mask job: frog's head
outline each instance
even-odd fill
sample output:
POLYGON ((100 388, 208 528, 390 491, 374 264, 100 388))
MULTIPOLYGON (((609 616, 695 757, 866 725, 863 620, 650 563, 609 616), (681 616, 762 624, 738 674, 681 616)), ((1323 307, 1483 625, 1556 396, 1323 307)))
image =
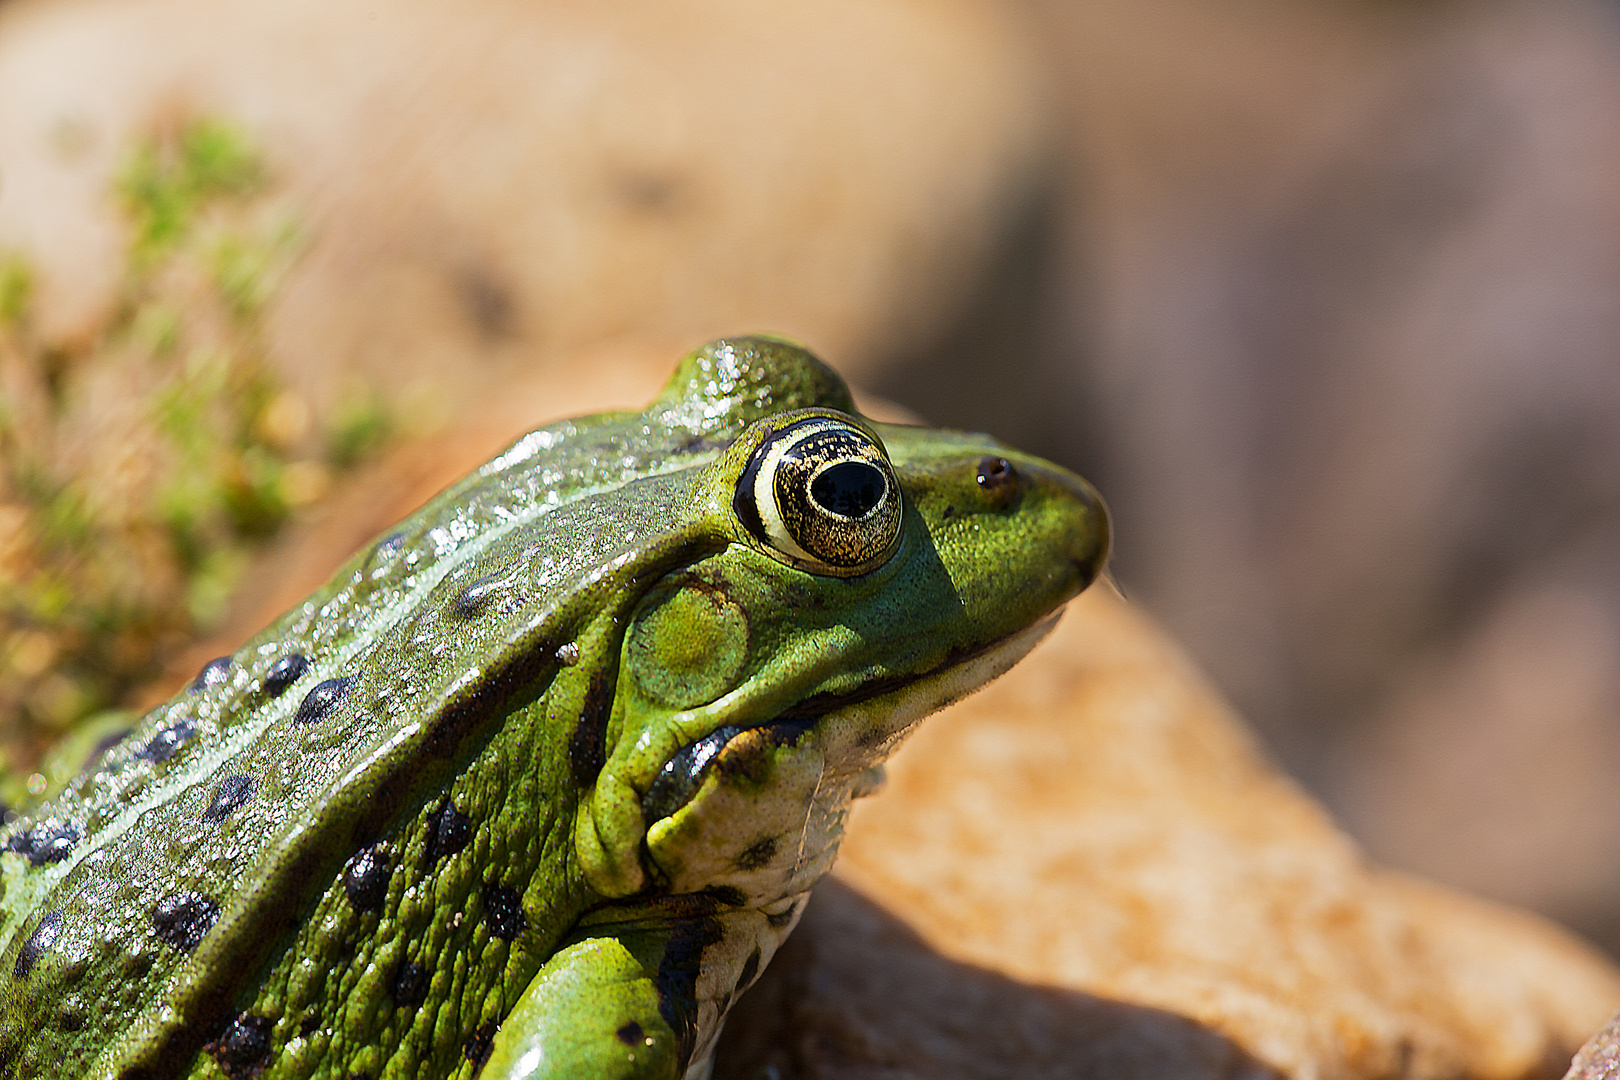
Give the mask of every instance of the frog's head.
POLYGON ((720 343, 688 360, 652 411, 709 424, 721 413, 741 429, 696 478, 681 535, 707 538, 701 556, 668 572, 642 593, 623 619, 605 764, 580 808, 575 847, 593 889, 624 896, 652 884, 677 892, 716 890, 754 902, 803 890, 830 865, 847 805, 916 720, 1004 672, 1036 643, 1063 604, 1094 580, 1107 557, 1109 524, 1100 499, 1084 480, 981 435, 870 422, 856 414, 841 381, 806 351, 784 342, 750 338, 743 343, 775 391, 740 395, 703 376, 703 362, 740 343, 720 343))

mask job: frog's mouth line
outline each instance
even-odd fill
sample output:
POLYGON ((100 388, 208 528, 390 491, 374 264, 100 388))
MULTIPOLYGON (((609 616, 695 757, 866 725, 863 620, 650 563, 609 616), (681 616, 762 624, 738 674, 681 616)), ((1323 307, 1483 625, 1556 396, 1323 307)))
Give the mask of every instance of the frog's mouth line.
POLYGON ((901 733, 921 718, 960 699, 1003 674, 1021 659, 1057 624, 1062 608, 1035 624, 985 644, 952 654, 942 663, 918 675, 876 678, 855 690, 839 694, 819 693, 767 721, 748 725, 724 725, 675 753, 657 774, 642 801, 643 820, 649 825, 676 812, 695 796, 707 774, 726 746, 743 732, 765 730, 773 746, 792 746, 821 719, 833 713, 888 703, 886 735, 901 733))

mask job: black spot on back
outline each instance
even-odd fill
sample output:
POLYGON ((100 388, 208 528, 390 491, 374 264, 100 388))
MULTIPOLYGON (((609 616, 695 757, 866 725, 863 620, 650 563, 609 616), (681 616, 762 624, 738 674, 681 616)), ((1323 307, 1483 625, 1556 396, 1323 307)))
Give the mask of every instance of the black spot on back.
POLYGON ((741 870, 756 870, 765 868, 775 856, 778 846, 778 837, 768 836, 757 841, 739 854, 734 861, 734 865, 741 870))
POLYGON ((61 935, 65 920, 61 910, 52 910, 45 915, 20 948, 14 967, 14 977, 19 980, 26 978, 40 959, 52 949, 61 935))
POLYGON ((483 892, 484 920, 493 935, 503 940, 512 941, 526 928, 526 916, 522 908, 520 893, 509 887, 492 881, 485 884, 483 892))
POLYGON ((360 849, 348 862, 343 873, 343 884, 350 902, 356 911, 373 911, 381 908, 386 897, 389 880, 390 867, 388 857, 374 847, 360 849))
POLYGON ((184 952, 190 952, 198 945, 217 920, 220 912, 217 903, 203 895, 193 892, 177 892, 162 898, 152 911, 151 920, 156 935, 160 941, 184 952))
POLYGON ((430 982, 429 971, 416 961, 408 960, 401 963, 395 974, 391 988, 391 997, 397 1007, 413 1007, 421 1004, 426 998, 430 982))
POLYGON ((451 856, 464 849, 472 835, 471 819, 456 809, 447 799, 440 807, 430 822, 424 861, 427 869, 433 867, 439 859, 451 856))
POLYGON ((10 850, 25 855, 34 868, 61 861, 69 856, 80 839, 80 834, 76 825, 71 822, 44 822, 13 837, 7 846, 10 850))
POLYGON ((190 693, 197 693, 222 683, 226 680, 232 660, 231 655, 224 655, 210 660, 203 666, 188 688, 190 693))
POLYGON ((317 722, 330 713, 348 693, 355 681, 354 675, 324 680, 311 689, 301 702, 294 716, 294 724, 305 725, 317 722))
POLYGON ((585 786, 593 783, 605 764, 606 750, 606 728, 612 712, 613 686, 608 672, 600 671, 591 676, 578 721, 570 738, 569 751, 570 770, 576 784, 585 786))
POLYGON ((243 1012, 230 1022, 224 1033, 207 1048, 230 1080, 246 1080, 255 1075, 269 1056, 272 1048, 270 1039, 273 1023, 270 1019, 243 1012))
POLYGON ((291 653, 276 660, 267 671, 264 680, 264 688, 272 697, 280 695, 305 674, 309 667, 308 658, 299 653, 291 653))
POLYGON ((250 800, 256 792, 258 784, 254 778, 246 775, 236 774, 226 777, 222 780, 211 802, 202 815, 202 820, 206 823, 218 823, 250 800))
POLYGON ((619 1028, 616 1032, 617 1038, 628 1047, 634 1047, 641 1044, 645 1038, 645 1031, 637 1021, 630 1021, 619 1028))
POLYGON ((156 762, 167 761, 188 741, 196 734, 197 726, 195 720, 184 716, 174 724, 155 733, 151 739, 135 752, 137 757, 156 762))

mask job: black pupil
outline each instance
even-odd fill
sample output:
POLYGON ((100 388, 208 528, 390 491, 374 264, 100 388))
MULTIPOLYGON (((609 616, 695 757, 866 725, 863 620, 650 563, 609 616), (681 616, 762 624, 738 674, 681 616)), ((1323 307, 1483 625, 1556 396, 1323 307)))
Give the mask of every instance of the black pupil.
POLYGON ((871 464, 858 461, 847 461, 830 466, 819 473, 810 484, 810 494, 813 501, 829 513, 846 518, 857 519, 869 513, 882 499, 886 484, 883 473, 871 464))

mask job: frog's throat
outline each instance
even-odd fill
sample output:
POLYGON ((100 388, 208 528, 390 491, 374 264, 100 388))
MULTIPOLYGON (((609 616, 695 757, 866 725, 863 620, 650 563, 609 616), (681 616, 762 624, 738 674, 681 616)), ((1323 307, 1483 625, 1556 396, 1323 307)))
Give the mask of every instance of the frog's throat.
MULTIPOLYGON (((876 680, 849 694, 814 696, 769 719, 745 725, 722 725, 672 754, 664 769, 710 740, 718 742, 687 777, 678 778, 660 817, 679 811, 701 788, 710 764, 719 757, 725 743, 747 731, 780 726, 785 741, 794 741, 813 730, 818 733, 831 780, 849 791, 842 797, 851 798, 860 773, 885 759, 923 717, 965 697, 1010 669, 1052 630, 1062 613, 1060 608, 1035 624, 955 656, 916 677, 876 680)), ((604 771, 576 821, 576 851, 589 886, 604 896, 622 898, 643 890, 660 871, 653 869, 646 847, 647 830, 653 823, 644 807, 653 798, 656 779, 643 795, 631 778, 611 768, 604 771)), ((829 851, 800 853, 799 866, 832 858, 829 851)), ((822 871, 815 871, 804 884, 806 888, 822 871)))

